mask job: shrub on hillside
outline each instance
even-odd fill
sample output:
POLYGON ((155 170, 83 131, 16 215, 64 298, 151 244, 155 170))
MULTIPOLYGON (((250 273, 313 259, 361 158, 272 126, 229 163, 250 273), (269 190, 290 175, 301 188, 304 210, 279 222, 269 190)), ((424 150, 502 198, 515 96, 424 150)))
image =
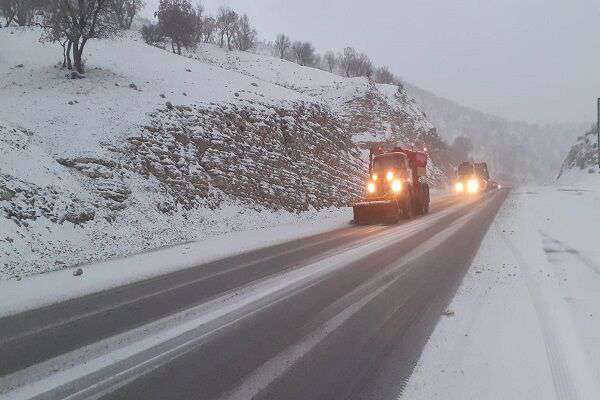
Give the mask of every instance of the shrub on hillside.
POLYGON ((193 47, 197 44, 196 40, 197 36, 195 32, 197 25, 197 16, 196 11, 189 0, 160 0, 159 8, 155 15, 158 19, 158 26, 163 35, 171 40, 171 46, 173 53, 181 54, 182 47, 189 48, 193 47))
POLYGON ((76 2, 69 0, 45 0, 43 8, 43 19, 42 24, 44 31, 43 40, 60 43, 70 67, 72 54, 73 60, 73 67, 80 74, 84 73, 83 53, 85 47, 89 40, 97 38, 107 38, 116 35, 120 29, 113 9, 108 1, 102 0, 80 0, 76 2))
POLYGON ((142 26, 141 33, 143 39, 147 44, 151 45, 155 45, 160 43, 164 41, 164 36, 158 24, 151 24, 153 23, 142 26))
POLYGON ((110 5, 114 11, 115 17, 121 29, 130 29, 132 25, 134 19, 138 12, 144 8, 145 4, 144 0, 110 0, 110 5))

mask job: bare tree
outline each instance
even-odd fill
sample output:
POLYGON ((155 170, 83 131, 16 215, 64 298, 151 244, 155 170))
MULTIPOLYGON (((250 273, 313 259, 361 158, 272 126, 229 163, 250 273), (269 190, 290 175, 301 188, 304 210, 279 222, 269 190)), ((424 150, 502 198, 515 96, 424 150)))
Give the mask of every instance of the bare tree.
POLYGON ((280 57, 278 58, 284 59, 286 56, 291 46, 291 41, 289 37, 284 34, 279 34, 276 38, 274 45, 276 55, 280 57))
POLYGON ((302 66, 310 66, 314 65, 315 54, 315 50, 311 43, 309 42, 296 41, 292 44, 291 48, 295 58, 295 61, 302 66))
POLYGON ((372 63, 369 57, 365 53, 360 53, 355 61, 354 67, 353 76, 360 76, 371 77, 373 73, 374 68, 372 63))
POLYGON ((333 51, 327 51, 324 56, 323 59, 324 63, 326 67, 329 72, 333 73, 338 63, 338 59, 333 51))
POLYGON ((217 27, 216 20, 212 17, 206 17, 202 19, 201 31, 202 41, 205 43, 214 43, 214 38, 215 32, 217 31, 217 27))
POLYGON ((137 14, 142 10, 145 5, 144 0, 110 0, 111 6, 114 12, 118 22, 121 29, 130 29, 134 19, 137 14))
POLYGON ((394 74, 385 66, 384 66, 377 68, 374 73, 374 78, 375 82, 383 84, 396 84, 398 80, 394 74))
POLYGON ((0 13, 5 19, 5 26, 7 27, 14 21, 16 13, 16 9, 15 5, 17 0, 0 0, 0 13))
POLYGON ((226 38, 227 46, 229 50, 233 50, 233 40, 235 36, 237 25, 238 19, 238 15, 235 11, 228 7, 219 8, 216 21, 219 38, 219 46, 224 47, 226 38))
POLYGON ((205 18, 204 18, 203 14, 205 10, 203 5, 198 2, 194 10, 194 26, 192 34, 194 43, 199 43, 203 42, 203 26, 205 22, 205 18))
POLYGON ((357 56, 357 52, 351 47, 345 47, 343 52, 338 58, 340 67, 342 71, 346 77, 350 77, 351 72, 355 64, 357 56))
POLYGON ((72 55, 75 70, 80 73, 84 73, 83 56, 85 46, 90 39, 111 37, 117 34, 119 27, 114 17, 114 13, 108 0, 46 0, 44 6, 44 16, 42 24, 45 31, 44 39, 51 41, 67 42, 67 46, 72 55))
POLYGON ((323 61, 323 56, 322 58, 321 54, 315 52, 311 66, 323 70, 327 70, 327 66, 325 65, 323 61))
POLYGON ((245 14, 238 19, 237 28, 235 34, 235 43, 236 47, 240 50, 245 51, 249 50, 255 47, 257 42, 257 33, 255 29, 251 25, 248 16, 245 14))
POLYGON ((196 13, 189 0, 160 0, 159 8, 155 15, 158 19, 158 24, 163 35, 171 40, 171 46, 173 53, 181 54, 182 47, 188 48, 193 47, 197 44, 195 41, 196 37, 194 33, 197 21, 196 18, 196 13))
POLYGON ((351 77, 364 76, 369 77, 373 74, 374 68, 370 59, 365 53, 359 53, 354 49, 350 47, 346 47, 343 52, 343 54, 339 56, 339 64, 345 77, 351 77))
POLYGON ((9 26, 12 22, 16 22, 20 26, 32 25, 35 14, 44 4, 44 0, 0 0, 0 12, 5 18, 6 26, 9 26))

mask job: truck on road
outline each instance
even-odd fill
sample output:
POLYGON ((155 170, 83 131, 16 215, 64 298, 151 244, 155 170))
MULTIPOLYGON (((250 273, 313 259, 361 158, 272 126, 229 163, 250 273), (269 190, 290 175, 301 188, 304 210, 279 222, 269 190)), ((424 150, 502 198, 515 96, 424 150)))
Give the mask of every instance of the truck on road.
POLYGON ((488 184, 490 180, 490 176, 486 162, 472 162, 468 161, 460 163, 457 169, 457 177, 454 184, 454 191, 458 194, 477 194, 488 190, 488 184))
POLYGON ((363 199, 353 206, 355 224, 364 224, 380 222, 394 223, 403 218, 407 219, 417 215, 426 214, 429 210, 430 199, 429 186, 424 180, 428 158, 427 153, 404 149, 400 147, 394 147, 387 150, 382 147, 370 148, 369 163, 369 177, 363 199))

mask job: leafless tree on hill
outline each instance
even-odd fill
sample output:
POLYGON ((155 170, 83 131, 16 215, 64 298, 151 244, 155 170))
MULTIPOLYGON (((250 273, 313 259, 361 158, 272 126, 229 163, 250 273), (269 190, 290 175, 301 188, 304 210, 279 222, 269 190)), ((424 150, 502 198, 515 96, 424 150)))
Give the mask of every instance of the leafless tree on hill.
POLYGON ((297 63, 302 66, 313 66, 315 58, 315 50, 313 46, 310 42, 296 41, 292 44, 291 48, 294 55, 297 63))
POLYGON ((226 42, 229 50, 233 50, 233 40, 235 36, 236 29, 239 16, 235 11, 228 7, 219 8, 216 20, 217 29, 219 37, 219 46, 224 47, 226 42))
POLYGON ((350 77, 353 66, 357 57, 357 52, 351 47, 345 47, 343 52, 338 58, 340 67, 343 73, 346 77, 350 77))
POLYGON ((34 24, 34 19, 36 12, 42 8, 45 2, 44 0, 0 0, 0 15, 3 15, 5 19, 5 26, 9 26, 13 22, 20 26, 26 26, 34 24))
POLYGON ((356 77, 360 76, 371 77, 374 71, 373 65, 370 59, 366 54, 357 52, 356 50, 351 47, 346 47, 343 52, 339 57, 339 65, 346 77, 356 77))
POLYGON ((274 45, 276 56, 277 56, 281 59, 284 59, 288 53, 289 50, 291 46, 291 41, 289 37, 287 35, 283 34, 279 34, 276 38, 274 45))
POLYGON ((358 76, 371 77, 373 73, 373 65, 369 57, 365 53, 360 53, 355 61, 353 69, 353 76, 358 76))
POLYGON ((215 34, 217 30, 217 26, 216 21, 213 17, 205 17, 202 22, 201 30, 202 42, 205 43, 213 43, 215 34))
POLYGON ((327 68, 329 72, 333 73, 338 63, 338 59, 334 52, 332 51, 327 51, 324 56, 323 59, 324 63, 327 68))
POLYGON ((239 18, 236 29, 235 36, 235 45, 238 49, 243 51, 247 51, 255 47, 257 42, 257 34, 256 30, 252 28, 248 16, 244 14, 239 18))
POLYGON ((385 66, 384 66, 377 68, 374 73, 374 81, 378 83, 385 84, 396 84, 398 80, 394 74, 385 66))

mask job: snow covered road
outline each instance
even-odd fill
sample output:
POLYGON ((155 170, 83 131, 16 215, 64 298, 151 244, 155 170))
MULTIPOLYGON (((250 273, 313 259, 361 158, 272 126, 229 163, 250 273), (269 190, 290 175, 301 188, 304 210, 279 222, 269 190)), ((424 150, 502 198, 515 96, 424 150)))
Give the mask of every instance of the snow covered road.
POLYGON ((203 393, 202 399, 227 396, 243 398, 249 393, 274 398, 322 398, 335 391, 369 387, 368 382, 357 378, 370 374, 378 361, 372 356, 386 351, 389 345, 408 346, 411 340, 396 342, 423 315, 434 316, 423 311, 438 309, 435 318, 423 325, 418 336, 426 335, 453 293, 478 246, 479 241, 505 197, 504 191, 467 203, 448 198, 435 204, 431 215, 396 226, 353 227, 247 253, 146 281, 6 318, 0 321, 0 395, 9 398, 66 398, 191 398, 193 393, 203 393), (314 378, 313 374, 319 374, 321 383, 313 385, 314 378))

